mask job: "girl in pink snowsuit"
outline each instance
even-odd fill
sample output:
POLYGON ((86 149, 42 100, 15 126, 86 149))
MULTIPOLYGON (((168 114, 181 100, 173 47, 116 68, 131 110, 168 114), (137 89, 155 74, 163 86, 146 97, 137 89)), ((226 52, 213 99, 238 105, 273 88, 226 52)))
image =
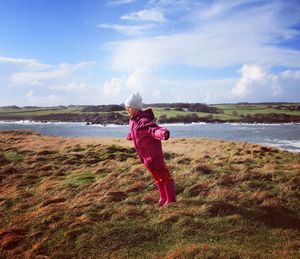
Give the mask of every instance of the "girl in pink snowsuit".
POLYGON ((165 128, 159 126, 153 122, 154 115, 151 109, 142 111, 142 97, 137 93, 130 95, 125 102, 126 109, 130 115, 130 132, 127 137, 128 140, 132 140, 137 153, 141 161, 150 172, 152 175, 160 195, 159 205, 165 207, 169 204, 176 201, 175 188, 174 181, 165 162, 162 149, 161 140, 167 140, 170 135, 169 131, 165 128))

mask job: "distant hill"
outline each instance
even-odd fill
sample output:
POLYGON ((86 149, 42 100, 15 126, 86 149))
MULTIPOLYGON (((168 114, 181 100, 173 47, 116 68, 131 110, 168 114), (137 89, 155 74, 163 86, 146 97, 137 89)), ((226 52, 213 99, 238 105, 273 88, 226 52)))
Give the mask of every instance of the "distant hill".
MULTIPOLYGON (((153 108, 158 123, 181 123, 204 122, 216 122, 221 123, 225 122, 246 123, 291 123, 300 122, 300 103, 249 103, 227 104, 218 104, 210 105, 198 103, 156 103, 152 104, 144 104, 144 109, 153 108)), ((7 106, 0 108, 0 120, 24 120, 41 121, 84 122, 88 124, 128 124, 129 117, 125 109, 124 105, 120 105, 78 105, 47 107, 40 107, 28 106, 24 107, 12 106, 7 106)))

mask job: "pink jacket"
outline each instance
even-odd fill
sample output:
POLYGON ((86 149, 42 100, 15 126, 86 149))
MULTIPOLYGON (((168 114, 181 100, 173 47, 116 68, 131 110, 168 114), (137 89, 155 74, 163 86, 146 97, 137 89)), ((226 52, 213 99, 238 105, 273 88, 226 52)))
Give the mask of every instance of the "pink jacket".
POLYGON ((141 161, 148 167, 155 170, 155 169, 165 165, 164 162, 164 158, 162 149, 161 140, 165 140, 165 133, 168 133, 167 140, 169 135, 169 131, 166 128, 160 127, 155 123, 153 122, 154 116, 152 109, 149 109, 145 111, 140 110, 136 116, 130 119, 130 132, 127 137, 128 140, 133 140, 135 148, 141 161))

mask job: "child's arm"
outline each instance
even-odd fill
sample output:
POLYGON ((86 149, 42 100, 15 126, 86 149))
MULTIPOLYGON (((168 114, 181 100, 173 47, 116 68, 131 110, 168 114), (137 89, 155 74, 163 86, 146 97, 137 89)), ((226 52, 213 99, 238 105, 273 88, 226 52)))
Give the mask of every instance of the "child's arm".
POLYGON ((128 133, 127 138, 127 140, 132 141, 133 139, 131 133, 128 133))
POLYGON ((158 128, 150 128, 149 131, 150 135, 151 135, 155 138, 161 140, 168 140, 170 136, 170 133, 168 129, 161 127, 158 126, 158 128))
POLYGON ((154 138, 160 140, 165 140, 169 139, 170 135, 170 133, 168 129, 158 126, 157 124, 150 120, 146 119, 140 121, 139 130, 144 131, 146 135, 147 134, 148 134, 154 138))

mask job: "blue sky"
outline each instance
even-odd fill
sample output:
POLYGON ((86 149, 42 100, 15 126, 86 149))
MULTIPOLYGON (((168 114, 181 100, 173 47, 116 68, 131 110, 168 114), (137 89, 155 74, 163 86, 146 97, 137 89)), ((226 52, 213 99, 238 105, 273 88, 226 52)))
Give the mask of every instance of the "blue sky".
POLYGON ((0 106, 9 105, 34 105, 43 106, 81 104, 97 104, 122 103, 130 93, 137 91, 141 93, 144 102, 191 102, 214 103, 283 101, 300 102, 300 1, 296 0, 196 0, 50 0, 0 0, 0 106))

